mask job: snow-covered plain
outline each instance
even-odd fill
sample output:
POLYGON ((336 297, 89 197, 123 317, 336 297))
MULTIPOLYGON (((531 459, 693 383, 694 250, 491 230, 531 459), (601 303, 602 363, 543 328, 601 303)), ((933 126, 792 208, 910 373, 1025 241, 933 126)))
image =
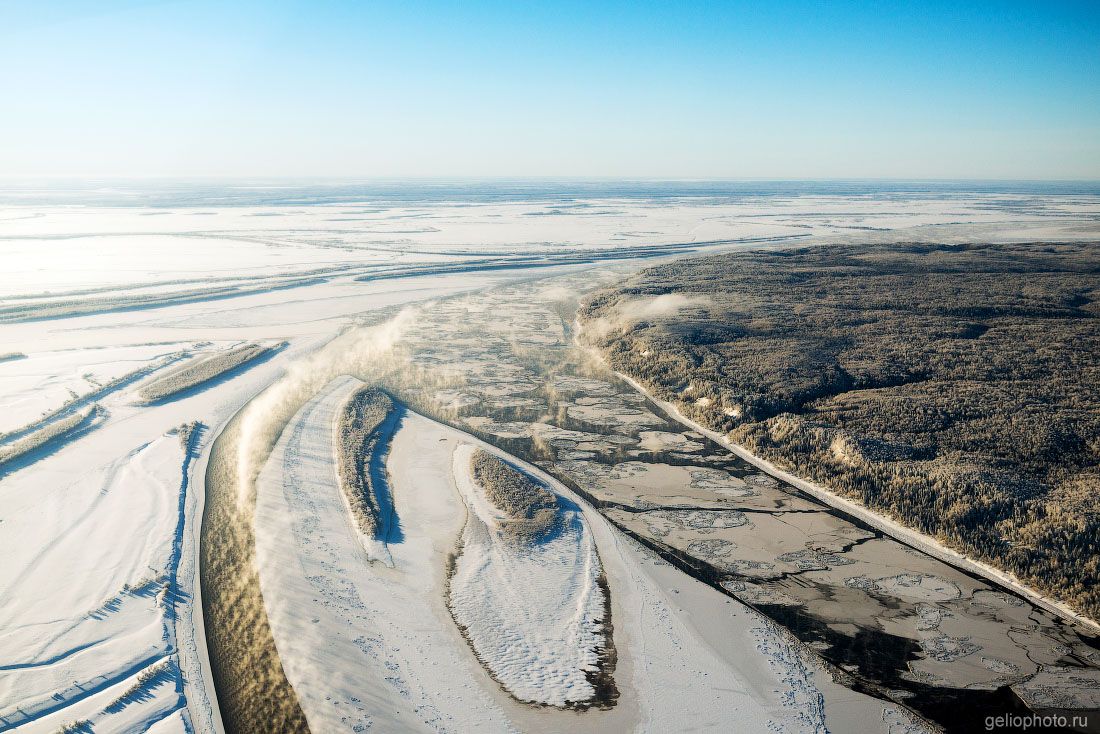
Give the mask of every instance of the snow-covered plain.
MULTIPOLYGON (((0 627, 4 632, 5 665, 0 666, 0 701, 13 702, 0 709, 0 727, 54 726, 78 720, 119 729, 141 729, 184 708, 176 627, 180 561, 184 548, 183 525, 189 453, 174 434, 138 446, 66 491, 42 487, 24 513, 11 513, 4 523, 4 537, 39 537, 49 541, 8 547, 3 566, 4 603, 0 605, 0 627), (118 524, 100 519, 123 518, 127 531, 120 534, 118 524)), ((5 497, 6 508, 26 504, 30 498, 5 497)))
MULTIPOLYGON (((1098 198, 1009 194, 859 197, 833 195, 679 199, 601 198, 474 202, 292 202, 222 206, 211 200, 152 206, 74 200, 62 205, 6 192, 0 210, 0 353, 23 352, 27 359, 0 362, 0 432, 12 433, 52 412, 94 401, 104 412, 97 426, 0 474, 0 731, 52 731, 77 721, 93 731, 218 731, 222 725, 208 671, 196 565, 205 463, 213 437, 242 406, 343 331, 407 304, 550 274, 603 266, 583 262, 590 255, 639 262, 645 247, 662 256, 730 248, 840 239, 1095 238, 1098 198), (258 340, 286 340, 286 350, 163 405, 136 405, 134 389, 175 355, 258 340), (483 266, 533 254, 543 258, 540 269, 485 270, 483 266), (202 423, 187 457, 172 429, 192 420, 202 423), (406 278, 360 281, 401 269, 406 278)), ((394 439, 389 464, 405 537, 392 545, 394 569, 364 564, 361 545, 339 546, 340 535, 282 549, 290 554, 342 549, 324 569, 328 579, 354 578, 374 629, 354 649, 374 661, 361 669, 329 663, 318 671, 286 661, 288 677, 308 675, 333 686, 318 699, 296 682, 306 713, 345 731, 344 721, 310 709, 349 702, 341 715, 375 723, 375 730, 669 731, 737 723, 754 730, 772 723, 793 730, 820 730, 826 711, 834 728, 906 726, 899 713, 830 681, 809 655, 739 603, 661 562, 582 506, 611 589, 619 704, 581 713, 537 709, 515 702, 477 661, 443 603, 444 562, 465 522, 465 506, 453 480, 453 449, 471 438, 409 413, 394 439)), ((272 622, 300 623, 335 646, 346 631, 337 605, 316 621, 272 613, 272 622)), ((257 542, 271 541, 263 516, 259 520, 257 542)), ((275 583, 268 602, 295 590, 275 583)))
POLYGON ((565 199, 548 197, 510 201, 328 202, 307 206, 231 206, 178 204, 173 206, 62 206, 36 203, 36 196, 0 207, 0 241, 8 276, 0 284, 0 309, 30 296, 49 301, 77 291, 87 300, 135 290, 179 293, 212 285, 281 283, 287 279, 355 273, 378 274, 400 267, 460 262, 464 259, 559 253, 565 250, 607 252, 625 248, 714 243, 731 244, 819 238, 874 237, 900 228, 951 237, 950 228, 960 224, 1013 237, 1080 238, 1081 217, 1100 210, 1095 196, 1044 196, 1017 194, 851 196, 819 194, 770 196, 565 199))

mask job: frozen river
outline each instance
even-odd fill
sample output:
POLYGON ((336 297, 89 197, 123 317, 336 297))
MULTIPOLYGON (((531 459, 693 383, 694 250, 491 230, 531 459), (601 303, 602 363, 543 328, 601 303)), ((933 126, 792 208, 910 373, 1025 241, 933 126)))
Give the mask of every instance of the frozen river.
MULTIPOLYGON (((251 434, 268 453, 298 410, 341 374, 384 383, 426 422, 395 441, 394 455, 420 477, 439 477, 440 467, 407 453, 430 433, 437 444, 486 441, 581 499, 608 572, 613 604, 645 604, 657 616, 624 616, 618 702, 612 710, 537 714, 506 697, 487 675, 475 697, 513 726, 555 728, 558 715, 635 728, 676 726, 675 699, 653 693, 669 671, 639 671, 635 645, 698 651, 696 673, 729 676, 743 711, 792 731, 846 728, 856 715, 887 730, 911 726, 900 705, 942 722, 950 710, 1068 709, 1097 706, 1095 640, 1010 593, 897 543, 744 463, 670 417, 606 371, 574 342, 573 313, 581 296, 659 258, 795 242, 907 239, 1075 239, 1095 237, 1100 198, 1090 191, 882 188, 684 187, 662 191, 639 185, 604 190, 507 187, 371 190, 360 188, 4 191, 0 208, 0 559, 0 730, 221 730, 220 693, 241 681, 214 681, 209 663, 233 629, 210 626, 196 570, 202 553, 214 547, 199 521, 218 501, 205 480, 219 465, 211 450, 235 418, 266 405, 251 434), (140 388, 175 367, 251 343, 282 344, 274 353, 151 405, 141 401, 140 388), (815 719, 798 718, 810 696, 821 698, 815 719), (646 579, 635 598, 623 590, 626 578, 646 579)), ((222 531, 236 593, 255 602, 249 624, 267 619, 255 557, 254 496, 232 484, 222 531)), ((268 456, 230 455, 231 470, 259 472, 268 456)), ((448 653, 457 671, 475 658, 461 645, 448 653)), ((270 635, 255 650, 278 667, 270 635)), ((469 700, 454 689, 432 702, 469 700)), ((695 710, 721 716, 713 702, 695 710)), ((362 569, 346 570, 365 585, 362 569)))

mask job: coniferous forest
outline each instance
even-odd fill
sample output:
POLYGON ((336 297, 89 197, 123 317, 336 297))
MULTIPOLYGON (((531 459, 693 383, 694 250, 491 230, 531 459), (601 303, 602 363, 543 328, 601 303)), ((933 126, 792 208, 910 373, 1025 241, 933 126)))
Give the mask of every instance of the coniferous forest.
POLYGON ((614 368, 640 380, 659 397, 677 403, 688 416, 722 432, 757 455, 935 537, 970 556, 1007 570, 1038 590, 1065 601, 1096 620, 1100 612, 1100 244, 897 244, 880 246, 843 245, 737 253, 683 260, 648 269, 615 288, 600 293, 583 308, 582 319, 614 368))

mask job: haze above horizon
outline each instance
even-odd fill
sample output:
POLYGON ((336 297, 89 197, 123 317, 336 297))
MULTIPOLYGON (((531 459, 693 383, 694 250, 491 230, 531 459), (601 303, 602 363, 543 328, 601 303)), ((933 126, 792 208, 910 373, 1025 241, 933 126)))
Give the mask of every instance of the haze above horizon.
POLYGON ((749 3, 546 3, 536 6, 478 1, 463 3, 242 2, 238 3, 63 0, 54 3, 0 2, 0 92, 9 103, 0 121, 0 174, 9 177, 444 177, 1100 179, 1100 5, 1091 2, 879 4, 770 2, 765 9, 749 3))

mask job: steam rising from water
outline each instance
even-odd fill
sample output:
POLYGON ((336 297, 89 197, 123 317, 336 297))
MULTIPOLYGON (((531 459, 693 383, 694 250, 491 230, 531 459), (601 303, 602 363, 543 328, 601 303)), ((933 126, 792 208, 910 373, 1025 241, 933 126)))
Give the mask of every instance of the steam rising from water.
POLYGON ((402 309, 395 317, 376 326, 355 329, 343 334, 306 359, 290 364, 286 375, 250 402, 241 418, 238 461, 238 509, 244 513, 250 507, 256 479, 279 432, 299 406, 339 375, 350 374, 368 379, 381 376, 398 364, 394 350, 406 329, 415 319, 421 306, 402 309))
MULTIPOLYGON (((440 388, 459 377, 434 370, 426 371, 406 362, 396 348, 419 314, 433 306, 429 303, 403 309, 391 319, 375 326, 355 329, 343 334, 309 357, 290 365, 286 375, 249 403, 241 417, 237 472, 238 482, 238 510, 247 512, 252 503, 255 481, 280 431, 304 402, 338 376, 348 373, 374 383, 391 376, 399 383, 433 384, 440 388)), ((671 316, 686 309, 704 307, 710 303, 704 296, 664 295, 635 298, 617 303, 602 316, 583 325, 587 337, 602 338, 617 329, 625 329, 640 321, 671 316)), ((561 297, 575 297, 570 292, 544 294, 561 297)))
POLYGON ((655 296, 638 297, 620 300, 599 317, 585 321, 584 330, 589 338, 601 340, 616 331, 624 331, 639 322, 654 319, 660 319, 672 317, 687 309, 702 308, 711 304, 707 296, 672 293, 655 296))

